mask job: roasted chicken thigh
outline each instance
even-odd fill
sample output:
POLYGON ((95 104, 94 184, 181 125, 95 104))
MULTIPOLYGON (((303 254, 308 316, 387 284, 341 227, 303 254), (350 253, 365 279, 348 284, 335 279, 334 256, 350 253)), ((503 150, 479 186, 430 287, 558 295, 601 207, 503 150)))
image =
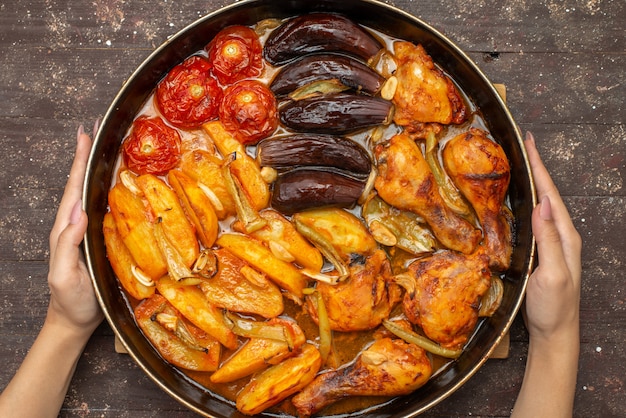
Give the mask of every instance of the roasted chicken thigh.
MULTIPOLYGON (((322 295, 329 319, 331 329, 337 331, 359 331, 373 329, 389 316, 392 309, 401 300, 401 288, 392 281, 390 264, 384 251, 379 250, 366 259, 364 264, 353 264, 350 268, 350 275, 348 279, 335 285, 319 282, 316 289, 322 295)), ((307 298, 307 304, 309 312, 314 321, 318 321, 316 298, 307 298)))
POLYGON ((429 257, 417 260, 409 265, 408 272, 415 279, 414 289, 406 293, 403 300, 404 311, 409 321, 421 327, 426 336, 446 348, 459 349, 466 343, 477 322, 481 298, 489 289, 491 280, 487 257, 479 252, 470 255, 466 255, 444 249, 429 257))

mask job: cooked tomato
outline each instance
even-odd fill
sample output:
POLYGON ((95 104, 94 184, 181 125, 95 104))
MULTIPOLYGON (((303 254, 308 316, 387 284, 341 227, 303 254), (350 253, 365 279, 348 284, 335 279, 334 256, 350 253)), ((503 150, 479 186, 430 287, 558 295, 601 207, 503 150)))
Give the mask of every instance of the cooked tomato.
POLYGON ((150 174, 161 175, 166 173, 177 165, 181 156, 181 139, 179 133, 173 128, 166 125, 160 117, 149 118, 144 116, 136 119, 133 123, 130 135, 126 138, 123 144, 123 156, 124 162, 129 169, 138 174, 150 174))
POLYGON ((210 73, 211 64, 205 58, 198 56, 192 56, 172 69, 157 87, 156 93, 157 105, 164 117, 173 125, 183 128, 197 128, 203 123, 216 118, 218 108, 222 93, 217 81, 210 73))
POLYGON ((262 46, 256 33, 250 28, 243 26, 231 26, 220 31, 210 43, 205 47, 209 55, 209 60, 213 67, 213 72, 218 79, 222 84, 226 85, 245 78, 260 76, 263 67, 262 50, 262 46))
POLYGON ((224 94, 219 111, 219 116, 226 129, 232 133, 244 145, 254 144, 273 133, 278 125, 278 116, 276 99, 268 87, 258 81, 252 80, 242 80, 227 88, 224 94))

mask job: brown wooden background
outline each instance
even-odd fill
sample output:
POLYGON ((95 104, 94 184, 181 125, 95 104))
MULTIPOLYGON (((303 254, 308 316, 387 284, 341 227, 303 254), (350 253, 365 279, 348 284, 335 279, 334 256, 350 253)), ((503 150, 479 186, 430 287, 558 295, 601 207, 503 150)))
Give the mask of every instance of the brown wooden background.
MULTIPOLYGON (((576 417, 626 417, 626 268, 626 227, 624 223, 626 138, 624 98, 626 94, 626 3, 622 0, 414 0, 398 0, 389 2, 430 23, 452 39, 476 61, 493 83, 507 84, 509 107, 522 129, 534 132, 539 148, 564 197, 584 241, 581 314, 582 346, 575 409, 576 417)), ((231 2, 224 0, 68 0, 0 1, 0 313, 0 387, 4 387, 17 368, 41 326, 47 307, 48 236, 71 162, 79 123, 90 129, 96 119, 102 116, 122 83, 156 46, 197 18, 231 2)), ((193 416, 150 381, 128 356, 115 353, 112 333, 107 324, 102 324, 91 339, 72 382, 61 416, 98 417, 188 417, 193 416)), ((511 330, 511 351, 507 360, 491 360, 461 389, 423 416, 432 417, 509 416, 522 379, 527 350, 527 335, 520 317, 511 330)))

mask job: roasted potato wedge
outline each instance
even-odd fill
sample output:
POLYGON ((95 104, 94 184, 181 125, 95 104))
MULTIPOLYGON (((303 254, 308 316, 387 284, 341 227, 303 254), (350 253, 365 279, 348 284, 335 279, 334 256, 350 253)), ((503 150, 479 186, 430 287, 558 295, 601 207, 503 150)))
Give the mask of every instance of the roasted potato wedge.
POLYGON ((244 261, 234 255, 229 251, 222 248, 214 251, 219 268, 215 276, 208 280, 203 281, 198 285, 207 298, 214 305, 232 311, 259 315, 266 318, 272 318, 281 314, 284 308, 282 294, 279 288, 262 274, 253 269, 244 261))
POLYGON ((284 261, 273 255, 270 249, 265 246, 261 241, 246 235, 230 233, 226 233, 219 236, 216 242, 219 246, 227 249, 240 258, 247 262, 255 268, 264 273, 275 283, 284 290, 288 291, 291 296, 296 298, 297 301, 301 301, 303 294, 303 290, 307 283, 305 276, 292 264, 284 261))
POLYGON ((160 219, 165 234, 167 238, 180 254, 188 267, 192 266, 199 254, 199 245, 195 235, 194 229, 188 220, 180 203, 174 191, 161 179, 151 174, 147 174, 139 176, 135 180, 137 185, 144 195, 150 206, 153 212, 155 219, 160 219))
POLYGON ((239 411, 247 415, 255 415, 276 404, 302 389, 312 381, 321 367, 322 361, 319 351, 313 346, 309 344, 305 344, 297 355, 291 357, 255 376, 250 381, 239 393, 236 400, 236 406, 239 411))
MULTIPOLYGON (((323 258, 319 250, 312 245, 298 232, 290 221, 278 212, 272 209, 267 209, 259 213, 260 217, 266 221, 266 225, 262 228, 255 231, 249 235, 262 241, 269 247, 273 254, 279 258, 289 262, 293 261, 299 265, 319 273, 323 265, 323 258)), ((237 221, 233 225, 233 229, 239 232, 244 232, 243 228, 237 221)))
POLYGON ((195 228, 197 236, 203 245, 208 248, 212 246, 217 237, 219 227, 217 215, 209 198, 198 185, 196 181, 181 171, 175 170, 171 170, 168 174, 168 181, 178 196, 188 216, 195 228))
POLYGON ((122 239, 117 229, 113 215, 110 212, 104 215, 103 226, 103 232, 105 243, 107 250, 107 256, 115 274, 122 286, 128 293, 133 298, 140 300, 151 297, 155 291, 155 287, 145 285, 139 281, 133 272, 133 268, 137 268, 137 264, 122 239))
POLYGON ((275 318, 268 321, 268 324, 273 325, 279 324, 284 326, 286 331, 290 333, 290 338, 293 343, 292 348, 286 342, 265 338, 250 338, 240 349, 221 365, 221 366, 215 373, 211 375, 210 380, 215 383, 221 383, 234 381, 262 370, 267 366, 277 364, 296 353, 306 340, 305 335, 301 329, 295 321, 281 318, 275 318))
POLYGON ((163 276, 157 283, 157 289, 183 316, 196 326, 217 340, 226 347, 230 349, 235 349, 238 345, 238 339, 225 322, 221 309, 211 304, 207 299, 203 293, 197 286, 189 285, 175 281, 167 276, 163 276))
POLYGON ((246 153, 244 146, 228 132, 220 121, 212 121, 203 125, 203 129, 209 135, 224 158, 235 153, 235 158, 230 165, 230 169, 232 173, 238 180, 251 205, 258 211, 265 208, 269 205, 270 197, 269 185, 263 180, 260 168, 256 161, 246 153))
POLYGON ((152 215, 141 197, 137 196, 121 183, 117 183, 110 191, 108 198, 110 209, 119 233, 122 240, 139 267, 150 279, 156 281, 167 272, 167 263, 160 250, 154 234, 153 225, 149 219, 152 215))
POLYGON ((222 166, 223 160, 211 152, 204 150, 194 150, 183 155, 181 159, 180 167, 182 171, 193 179, 197 181, 199 186, 210 199, 217 216, 221 220, 236 213, 235 204, 225 185, 222 172, 222 166))
POLYGON ((165 360, 178 367, 194 371, 211 372, 217 369, 221 352, 221 346, 218 341, 212 338, 203 331, 186 321, 163 296, 157 294, 139 304, 134 311, 139 327, 165 360), (166 326, 162 325, 163 321, 158 317, 162 315, 166 317, 166 326))

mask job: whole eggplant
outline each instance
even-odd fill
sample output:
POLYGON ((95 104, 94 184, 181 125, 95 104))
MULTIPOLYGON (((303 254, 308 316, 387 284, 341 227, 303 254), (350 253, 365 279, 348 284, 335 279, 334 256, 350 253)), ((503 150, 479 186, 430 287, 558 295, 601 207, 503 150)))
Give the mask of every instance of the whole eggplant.
POLYGON ((354 206, 365 189, 366 181, 337 170, 302 168, 297 168, 280 175, 274 184, 272 199, 272 207, 281 212, 288 215, 308 209, 327 206, 350 207, 354 206))
POLYGON ((300 87, 319 80, 337 80, 347 87, 373 95, 379 92, 386 79, 374 70, 360 61, 344 55, 333 53, 307 55, 286 65, 278 72, 270 84, 270 88, 277 97, 283 97, 300 87))
POLYGON ((288 102, 279 109, 280 119, 284 126, 296 132, 306 132, 336 134, 347 134, 378 125, 389 123, 392 117, 393 106, 391 102, 381 98, 364 95, 345 93, 338 93, 311 97, 296 101, 288 102))
POLYGON ((366 61, 377 53, 383 47, 381 43, 363 28, 351 20, 341 15, 329 13, 310 13, 292 18, 273 31, 268 38, 264 47, 264 57, 270 63, 276 66, 284 64, 303 55, 320 52, 341 52, 362 59, 366 61))
POLYGON ((360 144, 346 137, 318 134, 295 134, 291 135, 270 137, 261 141, 257 146, 257 160, 261 166, 269 166, 278 169, 297 166, 326 166, 346 170, 359 175, 368 175, 371 169, 371 160, 369 154, 360 144))

